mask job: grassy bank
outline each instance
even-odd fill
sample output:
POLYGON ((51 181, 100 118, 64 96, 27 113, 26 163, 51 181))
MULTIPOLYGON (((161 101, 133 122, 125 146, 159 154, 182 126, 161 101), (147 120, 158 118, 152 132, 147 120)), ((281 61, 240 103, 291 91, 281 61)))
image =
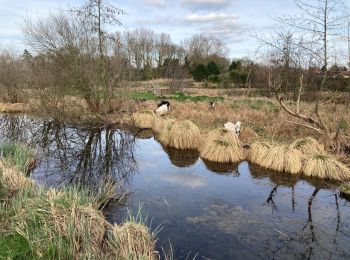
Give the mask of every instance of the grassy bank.
MULTIPOLYGON (((117 197, 115 184, 105 183, 96 191, 92 191, 73 188, 66 188, 61 190, 38 187, 33 181, 26 177, 21 169, 24 164, 12 165, 8 162, 18 163, 11 153, 7 153, 0 161, 0 259, 157 259, 158 254, 155 250, 155 234, 137 219, 131 217, 121 225, 112 225, 106 221, 100 210, 109 200, 117 197)), ((27 153, 24 149, 21 156, 25 157, 27 153)), ((20 150, 17 146, 17 152, 15 156, 18 156, 20 150)))

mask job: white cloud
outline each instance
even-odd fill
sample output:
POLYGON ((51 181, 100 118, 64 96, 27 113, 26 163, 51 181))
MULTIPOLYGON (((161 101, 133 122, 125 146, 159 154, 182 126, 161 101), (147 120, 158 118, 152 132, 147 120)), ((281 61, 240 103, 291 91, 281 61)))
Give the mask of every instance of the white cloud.
POLYGON ((161 8, 159 7, 164 7, 166 3, 165 4, 165 0, 144 0, 144 2, 146 5, 158 7, 161 8))
POLYGON ((209 10, 218 9, 222 9, 231 5, 232 3, 232 1, 228 0, 182 0, 181 2, 183 6, 189 7, 195 9, 211 9, 209 10))
POLYGON ((221 13, 217 13, 211 12, 213 13, 205 14, 206 15, 191 14, 186 16, 185 19, 186 22, 195 23, 201 23, 216 22, 220 21, 224 22, 235 21, 239 20, 237 15, 221 13))
POLYGON ((206 14, 190 14, 184 17, 184 21, 191 24, 195 25, 199 25, 198 30, 202 33, 213 35, 222 39, 227 42, 232 40, 237 41, 239 36, 241 38, 242 33, 247 30, 247 26, 240 23, 238 15, 234 14, 230 14, 221 12, 213 12, 206 14))
POLYGON ((189 173, 187 174, 182 174, 162 175, 161 177, 162 179, 172 184, 176 185, 180 185, 186 187, 193 188, 191 189, 200 188, 207 186, 207 180, 206 178, 201 176, 194 173, 189 173))

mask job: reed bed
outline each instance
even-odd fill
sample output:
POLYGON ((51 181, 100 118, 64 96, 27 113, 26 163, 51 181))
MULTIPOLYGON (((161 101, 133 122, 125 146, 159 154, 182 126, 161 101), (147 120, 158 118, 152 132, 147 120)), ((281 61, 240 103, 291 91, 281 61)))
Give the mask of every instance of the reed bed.
POLYGON ((155 116, 154 112, 151 110, 141 110, 132 114, 132 118, 135 126, 139 128, 152 128, 154 124, 155 116))
POLYGON ((269 151, 272 147, 269 143, 265 142, 254 142, 250 147, 249 153, 248 156, 249 161, 258 165, 262 165, 262 163, 266 156, 269 151))
POLYGON ((206 160, 215 162, 228 163, 233 163, 238 162, 244 160, 243 148, 236 134, 229 130, 222 128, 211 131, 210 133, 209 133, 203 146, 200 150, 200 157, 206 160))
POLYGON ((202 136, 200 131, 198 127, 192 122, 188 120, 184 120, 186 121, 177 122, 163 129, 160 139, 162 143, 166 146, 174 147, 174 148, 183 150, 188 149, 197 149, 200 147, 202 140, 202 136))

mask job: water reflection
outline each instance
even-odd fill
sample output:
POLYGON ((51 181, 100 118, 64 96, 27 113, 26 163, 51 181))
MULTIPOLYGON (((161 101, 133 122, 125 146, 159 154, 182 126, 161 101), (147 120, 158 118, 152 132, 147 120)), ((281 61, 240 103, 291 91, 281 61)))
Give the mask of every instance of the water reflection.
MULTIPOLYGON (((163 231, 159 233, 158 250, 172 242, 175 259, 192 259, 196 254, 199 259, 247 259, 265 258, 311 259, 338 258, 348 259, 350 255, 350 205, 345 196, 335 189, 333 183, 300 178, 294 175, 272 172, 245 162, 238 164, 223 164, 204 161, 198 158, 198 152, 184 151, 163 147, 153 139, 153 133, 149 131, 132 134, 126 131, 107 127, 93 127, 85 128, 62 124, 53 120, 35 120, 25 117, 14 117, 0 116, 0 142, 13 141, 26 142, 39 152, 41 160, 32 175, 37 182, 53 186, 73 183, 83 185, 95 185, 103 178, 112 177, 127 184, 126 186, 131 192, 128 197, 127 206, 136 211, 143 202, 143 211, 152 221, 152 227, 163 225, 163 231)), ((111 205, 108 209, 109 221, 116 222, 123 218, 120 207, 111 205)))
POLYGON ((154 135, 154 134, 153 130, 149 129, 140 129, 134 134, 135 138, 142 139, 149 139, 153 137, 154 135))
POLYGON ((239 177, 240 175, 240 173, 238 167, 239 164, 237 163, 222 163, 205 160, 204 159, 202 160, 205 165, 207 169, 218 174, 229 175, 231 175, 235 177, 239 177))
POLYGON ((85 128, 65 125, 54 120, 33 120, 27 117, 20 117, 4 116, 0 118, 0 127, 1 131, 0 138, 3 142, 21 142, 26 143, 38 151, 41 161, 39 165, 32 173, 32 177, 40 183, 47 184, 51 186, 55 186, 68 184, 83 185, 96 185, 101 182, 105 178, 115 178, 120 181, 127 182, 130 176, 137 170, 134 155, 134 138, 129 134, 123 131, 109 127, 99 127, 85 128))
POLYGON ((199 152, 196 150, 181 150, 174 148, 170 147, 162 146, 164 151, 168 156, 172 164, 178 167, 188 167, 194 165, 197 161, 199 157, 199 152))

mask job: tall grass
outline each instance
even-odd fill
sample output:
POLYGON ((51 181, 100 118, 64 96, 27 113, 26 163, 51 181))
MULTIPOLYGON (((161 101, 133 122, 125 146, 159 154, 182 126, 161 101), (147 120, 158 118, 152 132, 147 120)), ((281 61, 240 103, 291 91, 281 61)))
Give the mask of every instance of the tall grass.
POLYGON ((0 259, 158 259, 158 254, 155 250, 155 237, 144 224, 134 219, 119 226, 108 223, 99 209, 112 199, 118 198, 120 194, 116 193, 115 183, 109 182, 101 184, 100 188, 94 191, 72 187, 60 190, 54 189, 47 189, 37 186, 14 167, 10 167, 8 163, 0 162, 0 259))
POLYGON ((35 164, 35 156, 33 151, 28 147, 22 144, 4 144, 0 146, 0 152, 1 156, 5 163, 15 166, 16 169, 21 172, 28 172, 35 164))
POLYGON ((154 124, 155 116, 154 112, 151 110, 141 110, 134 113, 133 112, 132 118, 135 126, 139 128, 152 128, 154 124))

